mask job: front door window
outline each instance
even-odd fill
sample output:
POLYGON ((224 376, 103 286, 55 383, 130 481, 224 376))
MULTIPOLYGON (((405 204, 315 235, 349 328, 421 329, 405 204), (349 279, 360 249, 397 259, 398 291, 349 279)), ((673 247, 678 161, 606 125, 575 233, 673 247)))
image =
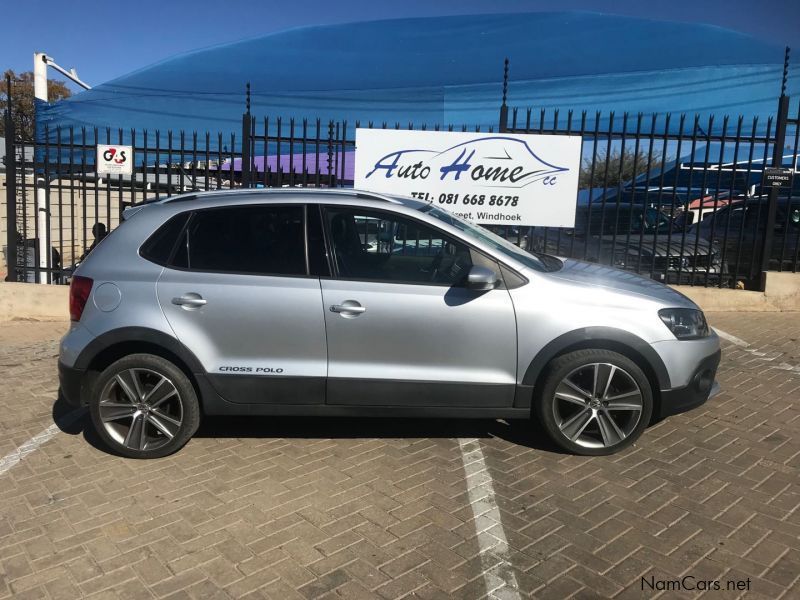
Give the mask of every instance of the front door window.
POLYGON ((340 278, 367 281, 381 281, 411 284, 429 284, 449 286, 459 286, 463 284, 473 263, 469 247, 439 230, 404 216, 366 209, 329 207, 326 212, 336 267, 340 278))

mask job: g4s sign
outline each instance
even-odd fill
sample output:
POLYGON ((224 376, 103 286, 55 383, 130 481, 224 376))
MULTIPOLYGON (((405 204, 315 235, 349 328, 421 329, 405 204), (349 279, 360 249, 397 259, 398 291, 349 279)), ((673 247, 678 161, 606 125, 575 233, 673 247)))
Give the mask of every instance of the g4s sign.
POLYGON ((109 145, 103 145, 97 144, 97 171, 99 175, 106 174, 131 175, 133 162, 133 146, 109 145))

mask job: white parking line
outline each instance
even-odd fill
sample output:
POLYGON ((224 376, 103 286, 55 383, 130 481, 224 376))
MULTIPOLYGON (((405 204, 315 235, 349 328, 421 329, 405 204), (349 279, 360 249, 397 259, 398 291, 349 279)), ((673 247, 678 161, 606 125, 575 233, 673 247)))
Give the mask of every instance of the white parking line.
POLYGON ((739 338, 717 328, 714 329, 718 336, 736 345, 743 347, 749 347, 750 344, 739 338))
MULTIPOLYGON (((754 356, 756 359, 771 362, 782 355, 780 352, 767 353, 751 347, 749 343, 724 331, 714 328, 717 334, 722 338, 736 345, 741 347, 747 352, 754 356), (772 354, 771 358, 768 354, 772 354)), ((783 362, 769 365, 768 368, 786 371, 793 373, 800 373, 800 366, 790 364, 783 362)))
POLYGON ((489 596, 511 600, 520 600, 519 588, 513 568, 509 559, 509 548, 499 509, 495 501, 495 495, 491 476, 486 466, 478 438, 459 439, 463 465, 466 475, 467 489, 477 535, 486 591, 489 596))
POLYGON ((0 459, 0 477, 29 455, 34 452, 42 445, 57 435, 62 427, 68 426, 84 414, 84 410, 79 409, 67 414, 61 420, 61 425, 54 423, 41 432, 31 438, 7 455, 0 459))

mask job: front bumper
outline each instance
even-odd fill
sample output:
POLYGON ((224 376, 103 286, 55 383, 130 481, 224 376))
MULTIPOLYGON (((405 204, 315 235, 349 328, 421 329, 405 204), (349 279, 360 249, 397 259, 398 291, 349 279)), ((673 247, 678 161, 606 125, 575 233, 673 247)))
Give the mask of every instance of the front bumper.
POLYGON ((717 267, 712 267, 707 272, 706 268, 689 269, 685 269, 681 271, 671 269, 666 272, 655 270, 653 274, 653 278, 662 283, 670 285, 703 285, 710 284, 715 285, 721 281, 728 281, 729 277, 721 273, 717 267))
POLYGON ((82 400, 82 389, 85 371, 71 367, 68 367, 59 361, 58 365, 60 390, 59 391, 62 397, 70 404, 77 407, 86 405, 82 400))
POLYGON ((721 350, 717 350, 714 354, 707 357, 699 363, 691 377, 687 386, 661 391, 660 411, 658 416, 662 418, 687 411, 699 406, 719 393, 721 389, 715 379, 716 373, 721 357, 721 350))

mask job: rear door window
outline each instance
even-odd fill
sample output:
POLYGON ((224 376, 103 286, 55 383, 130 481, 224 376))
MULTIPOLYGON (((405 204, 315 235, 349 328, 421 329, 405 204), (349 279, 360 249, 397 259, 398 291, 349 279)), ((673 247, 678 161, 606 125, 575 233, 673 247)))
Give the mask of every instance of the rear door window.
POLYGON ((305 247, 304 214, 303 205, 279 206, 268 205, 264 206, 245 206, 218 208, 198 211, 194 213, 186 229, 172 263, 175 267, 198 271, 269 275, 302 276, 307 275, 305 247))

